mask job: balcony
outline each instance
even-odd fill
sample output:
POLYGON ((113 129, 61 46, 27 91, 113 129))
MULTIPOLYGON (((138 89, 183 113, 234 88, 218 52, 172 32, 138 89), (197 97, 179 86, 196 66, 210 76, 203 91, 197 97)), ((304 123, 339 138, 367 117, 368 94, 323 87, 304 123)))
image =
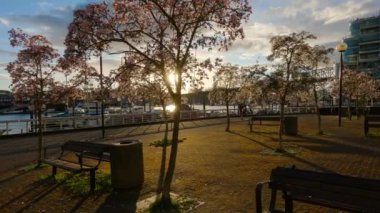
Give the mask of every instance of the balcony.
POLYGON ((378 31, 374 31, 362 32, 360 36, 362 38, 368 38, 373 39, 377 40, 375 39, 380 39, 380 32, 378 27, 377 30, 378 31))
POLYGON ((374 44, 380 44, 380 39, 376 40, 370 41, 366 41, 364 40, 359 43, 359 45, 363 45, 374 44))
POLYGON ((359 62, 369 62, 380 61, 380 57, 373 57, 369 58, 359 58, 359 62))
POLYGON ((375 71, 377 69, 373 68, 363 68, 359 67, 359 70, 363 72, 371 73, 375 71))
POLYGON ((375 28, 380 26, 380 23, 378 18, 370 20, 368 20, 364 21, 360 23, 360 29, 363 30, 361 29, 375 28))
POLYGON ((356 66, 357 65, 357 61, 344 61, 344 64, 347 66, 356 66))
POLYGON ((376 49, 364 48, 359 50, 359 54, 372 53, 380 52, 380 47, 379 47, 376 49))
POLYGON ((375 41, 379 41, 380 39, 380 33, 376 32, 378 33, 371 33, 362 35, 360 39, 360 42, 366 42, 375 41))

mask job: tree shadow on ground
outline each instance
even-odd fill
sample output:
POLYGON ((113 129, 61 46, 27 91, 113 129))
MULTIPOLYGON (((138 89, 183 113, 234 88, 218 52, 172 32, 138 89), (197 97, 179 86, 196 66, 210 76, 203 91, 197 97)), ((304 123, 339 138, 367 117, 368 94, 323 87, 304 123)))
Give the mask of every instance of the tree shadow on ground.
POLYGON ((276 134, 279 132, 275 131, 257 131, 253 130, 251 133, 261 134, 266 135, 276 134))
MULTIPOLYGON (((317 152, 322 153, 332 153, 353 154, 376 155, 380 155, 380 147, 374 147, 364 146, 368 144, 359 144, 363 142, 359 137, 356 141, 351 138, 347 138, 344 142, 336 142, 332 140, 335 138, 331 138, 330 140, 318 138, 311 136, 302 135, 298 134, 299 135, 292 135, 291 138, 284 138, 282 141, 285 143, 289 142, 294 143, 303 148, 308 150, 317 152)), ((278 138, 270 136, 272 134, 261 133, 257 133, 264 136, 268 138, 272 141, 278 141, 278 138)))
MULTIPOLYGON (((307 165, 319 171, 327 172, 331 173, 335 173, 335 172, 331 170, 321 166, 316 163, 306 160, 297 156, 291 154, 283 153, 283 156, 285 156, 293 159, 299 162, 307 165)), ((230 133, 244 138, 249 140, 261 146, 271 150, 275 151, 275 149, 268 145, 254 139, 250 137, 243 135, 239 133, 230 131, 230 133)))
POLYGON ((352 154, 375 155, 380 155, 380 150, 375 147, 365 147, 363 144, 359 144, 363 141, 357 141, 351 142, 347 141, 343 142, 335 142, 335 141, 306 136, 300 135, 296 135, 298 136, 293 136, 298 139, 288 139, 285 141, 294 142, 300 146, 306 149, 317 152, 324 153, 333 153, 352 154))
POLYGON ((10 181, 14 181, 15 179, 20 177, 21 178, 28 173, 32 171, 33 170, 29 170, 27 171, 19 171, 19 172, 15 174, 0 180, 0 188, 1 186, 1 185, 5 184, 10 181))
POLYGON ((140 189, 135 189, 133 190, 113 190, 113 191, 105 200, 96 211, 98 213, 121 212, 126 213, 132 213, 136 212, 137 207, 136 205, 139 198, 140 193, 140 189))
POLYGON ((40 191, 39 191, 38 195, 37 195, 32 199, 28 202, 27 202, 25 206, 17 211, 18 212, 23 212, 45 197, 51 193, 56 189, 64 183, 54 183, 53 185, 49 185, 49 186, 40 191))
POLYGON ((260 124, 253 124, 253 126, 279 126, 279 124, 277 123, 264 123, 260 124))
MULTIPOLYGON (((11 205, 14 212, 23 212, 29 208, 49 194, 51 193, 57 188, 63 184, 61 183, 57 183, 53 182, 53 184, 51 184, 53 179, 51 178, 49 179, 43 179, 33 182, 30 184, 22 191, 13 197, 12 197, 6 202, 0 206, 0 210, 4 210, 10 207, 11 205), (20 209, 16 209, 15 205, 14 204, 20 203, 21 200, 22 202, 22 206, 21 204, 20 209)), ((24 172, 23 175, 24 175, 28 172, 24 172)))

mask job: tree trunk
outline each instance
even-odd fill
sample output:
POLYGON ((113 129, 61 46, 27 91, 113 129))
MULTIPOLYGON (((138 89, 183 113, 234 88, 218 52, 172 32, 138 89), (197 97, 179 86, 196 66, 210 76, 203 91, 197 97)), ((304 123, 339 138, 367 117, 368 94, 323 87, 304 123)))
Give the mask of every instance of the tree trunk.
POLYGON ((349 97, 347 103, 348 105, 347 107, 348 117, 350 121, 352 116, 350 107, 351 105, 351 97, 349 97))
POLYGON ((244 112, 245 104, 243 108, 242 106, 240 117, 241 117, 241 120, 243 120, 244 112))
POLYGON ((74 130, 75 128, 75 98, 72 102, 72 115, 71 115, 73 118, 72 125, 74 130))
POLYGON ((203 96, 203 113, 204 119, 206 116, 206 103, 205 96, 203 96))
POLYGON ((39 64, 40 83, 39 87, 38 96, 38 101, 37 99, 38 107, 37 111, 38 115, 38 162, 37 167, 41 166, 43 157, 42 155, 43 143, 42 139, 43 135, 42 130, 42 109, 43 101, 42 103, 43 95, 43 85, 42 71, 41 64, 39 64))
MULTIPOLYGON (((35 126, 34 128, 35 124, 32 120, 31 122, 30 125, 30 132, 33 132, 31 133, 35 132, 34 130, 35 126)), ((35 115, 34 110, 30 110, 29 114, 30 112, 30 119, 33 120, 34 118, 34 113, 35 115)))
POLYGON ((225 131, 230 131, 230 121, 229 106, 229 101, 226 101, 227 115, 227 125, 225 131))
POLYGON ((355 107, 357 120, 359 120, 360 116, 360 115, 358 107, 358 97, 356 97, 355 107))
POLYGON ((314 99, 316 112, 318 121, 318 134, 323 134, 323 132, 321 128, 321 120, 320 109, 318 103, 318 96, 315 85, 314 86, 313 91, 314 95, 314 99))
POLYGON ((168 138, 168 134, 169 128, 167 115, 166 110, 166 106, 163 102, 162 104, 163 108, 163 112, 165 127, 165 131, 163 141, 162 153, 161 160, 160 172, 159 176, 157 189, 156 194, 157 195, 156 199, 158 200, 160 196, 158 196, 162 193, 164 185, 163 187, 163 185, 165 177, 166 161, 168 138))
POLYGON ((182 95, 178 94, 173 98, 175 104, 176 110, 175 108, 173 119, 173 124, 172 143, 171 150, 169 160, 168 169, 165 177, 163 190, 162 195, 162 201, 164 205, 169 204, 171 203, 170 194, 171 185, 173 177, 176 164, 176 160, 178 147, 179 127, 180 119, 181 96, 182 95))
POLYGON ((279 136, 279 145, 278 150, 283 150, 282 141, 282 137, 284 129, 284 111, 285 97, 283 97, 281 98, 280 107, 280 119, 279 136))

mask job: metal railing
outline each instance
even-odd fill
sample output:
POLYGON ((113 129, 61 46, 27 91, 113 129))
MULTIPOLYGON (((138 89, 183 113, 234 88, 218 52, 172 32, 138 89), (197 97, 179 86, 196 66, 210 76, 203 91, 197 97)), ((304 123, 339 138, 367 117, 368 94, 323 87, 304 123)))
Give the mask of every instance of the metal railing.
MULTIPOLYGON (((101 127, 101 115, 84 115, 86 116, 62 117, 44 117, 42 121, 42 130, 46 132, 80 129, 88 129, 101 127)), ((142 113, 136 114, 127 113, 123 114, 107 114, 104 116, 105 120, 105 127, 134 125, 165 122, 162 114, 156 113, 142 113)), ((37 132, 38 124, 37 119, 18 119, 16 120, 12 120, 0 121, 0 135, 26 134, 27 133, 37 132)), ((195 120, 211 118, 219 118, 226 117, 227 113, 227 109, 204 110, 181 111, 181 121, 190 120, 195 120)), ((285 107, 285 114, 307 114, 314 113, 315 111, 314 107, 285 107)), ((261 114, 279 114, 278 108, 272 108, 254 108, 244 111, 244 115, 261 114)), ((237 107, 229 110, 231 116, 238 116, 239 114, 237 107)), ((173 121, 172 113, 168 113, 168 121, 173 121)))
MULTIPOLYGON (((101 127, 101 115, 86 115, 84 116, 62 117, 44 117, 42 120, 42 129, 44 132, 55 131, 79 129, 94 128, 101 127)), ((164 122, 163 114, 153 113, 143 113, 135 114, 127 113, 125 114, 106 114, 104 117, 106 127, 153 123, 164 122)), ((0 121, 0 135, 21 134, 36 132, 38 127, 38 119, 17 119, 13 120, 0 121)), ((181 120, 190 120, 208 118, 212 118, 225 117, 227 113, 226 109, 219 109, 217 110, 207 110, 203 111, 199 110, 185 111, 181 111, 181 120)), ((230 109, 230 114, 233 116, 237 115, 237 109, 230 109)), ((172 113, 168 113, 168 121, 172 120, 172 113)))

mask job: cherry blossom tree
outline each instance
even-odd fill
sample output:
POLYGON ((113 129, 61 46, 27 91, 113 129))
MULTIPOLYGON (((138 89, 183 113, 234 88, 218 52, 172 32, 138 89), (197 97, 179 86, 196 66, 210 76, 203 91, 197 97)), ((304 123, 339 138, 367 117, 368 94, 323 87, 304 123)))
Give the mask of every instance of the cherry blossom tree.
POLYGON ((327 82, 330 79, 324 75, 324 70, 329 69, 328 67, 330 60, 329 56, 335 51, 331 48, 327 48, 323 46, 317 45, 309 49, 309 50, 305 56, 306 66, 306 70, 309 71, 309 82, 312 88, 311 88, 314 98, 314 103, 318 121, 318 134, 323 134, 321 120, 319 101, 318 89, 322 88, 323 84, 327 82))
POLYGON ((227 115, 227 123, 225 131, 230 131, 230 111, 229 106, 237 101, 238 94, 243 86, 242 83, 242 74, 239 66, 228 64, 222 65, 218 68, 214 76, 214 84, 212 89, 209 94, 209 99, 213 102, 221 102, 226 105, 227 115))
MULTIPOLYGON (((244 37, 241 23, 249 17, 251 10, 247 0, 211 0, 189 1, 167 0, 159 1, 155 0, 149 1, 134 1, 114 0, 113 4, 103 3, 89 5, 85 8, 75 12, 73 21, 69 27, 68 40, 74 41, 78 50, 85 49, 94 44, 101 46, 108 45, 109 48, 119 42, 118 47, 123 49, 119 52, 125 53, 127 59, 133 60, 137 63, 149 64, 155 67, 154 71, 161 76, 171 98, 176 106, 174 114, 174 119, 171 152, 162 195, 162 201, 163 205, 170 204, 170 188, 175 168, 177 155, 182 90, 185 80, 194 73, 190 64, 196 61, 193 51, 198 48, 210 49, 215 48, 227 50, 234 40, 244 37), (175 76, 175 83, 171 84, 169 78, 170 74, 175 76)), ((196 73, 196 75, 203 75, 204 70, 196 73)))
MULTIPOLYGON (((371 77, 367 74, 363 72, 356 71, 347 69, 345 69, 344 74, 342 85, 342 92, 347 101, 347 107, 348 117, 351 121, 352 116, 351 107, 351 103, 354 99, 356 102, 356 110, 358 114, 358 103, 361 102, 367 103, 371 99, 376 97, 377 93, 376 93, 378 86, 378 82, 371 77)), ((339 81, 335 81, 333 87, 333 93, 337 95, 339 90, 339 81)))
POLYGON ((128 64, 127 62, 120 66, 116 72, 114 72, 116 76, 116 80, 119 84, 119 89, 125 91, 124 94, 140 99, 145 98, 162 107, 163 111, 162 112, 165 128, 163 140, 158 144, 162 145, 162 150, 160 172, 158 180, 158 184, 156 192, 157 196, 157 199, 159 199, 162 192, 163 191, 166 167, 167 157, 167 148, 170 143, 168 139, 169 125, 169 119, 167 109, 167 105, 170 98, 166 87, 163 82, 162 76, 154 74, 148 65, 143 67, 136 64, 128 64))
POLYGON ((59 93, 51 92, 54 88, 62 85, 54 80, 54 74, 61 71, 56 67, 56 63, 59 56, 57 50, 53 48, 52 44, 42 35, 30 35, 24 32, 20 29, 13 29, 9 31, 9 38, 11 46, 21 48, 15 61, 9 63, 6 69, 9 73, 12 79, 12 89, 16 96, 17 97, 28 97, 36 112, 38 121, 38 165, 40 165, 43 157, 42 152, 43 143, 42 138, 42 115, 44 106, 52 100, 56 99, 59 93))
POLYGON ((283 150, 282 143, 282 138, 284 126, 284 106, 285 106, 288 94, 292 91, 295 91, 298 86, 300 86, 300 79, 303 77, 300 73, 304 64, 304 56, 309 49, 309 46, 306 41, 310 39, 315 39, 316 37, 308 32, 303 31, 298 33, 293 33, 286 35, 275 36, 270 39, 271 49, 271 54, 266 58, 270 61, 274 61, 275 62, 273 75, 271 75, 276 83, 278 89, 280 108, 280 117, 279 140, 279 146, 278 150, 281 151, 283 150))
POLYGON ((64 74, 66 78, 65 86, 64 91, 66 89, 65 96, 72 104, 73 116, 75 109, 75 100, 80 99, 86 99, 86 91, 88 84, 89 80, 93 78, 98 79, 98 74, 95 68, 88 65, 84 59, 80 57, 70 56, 66 55, 66 57, 61 57, 58 61, 58 66, 64 74))

